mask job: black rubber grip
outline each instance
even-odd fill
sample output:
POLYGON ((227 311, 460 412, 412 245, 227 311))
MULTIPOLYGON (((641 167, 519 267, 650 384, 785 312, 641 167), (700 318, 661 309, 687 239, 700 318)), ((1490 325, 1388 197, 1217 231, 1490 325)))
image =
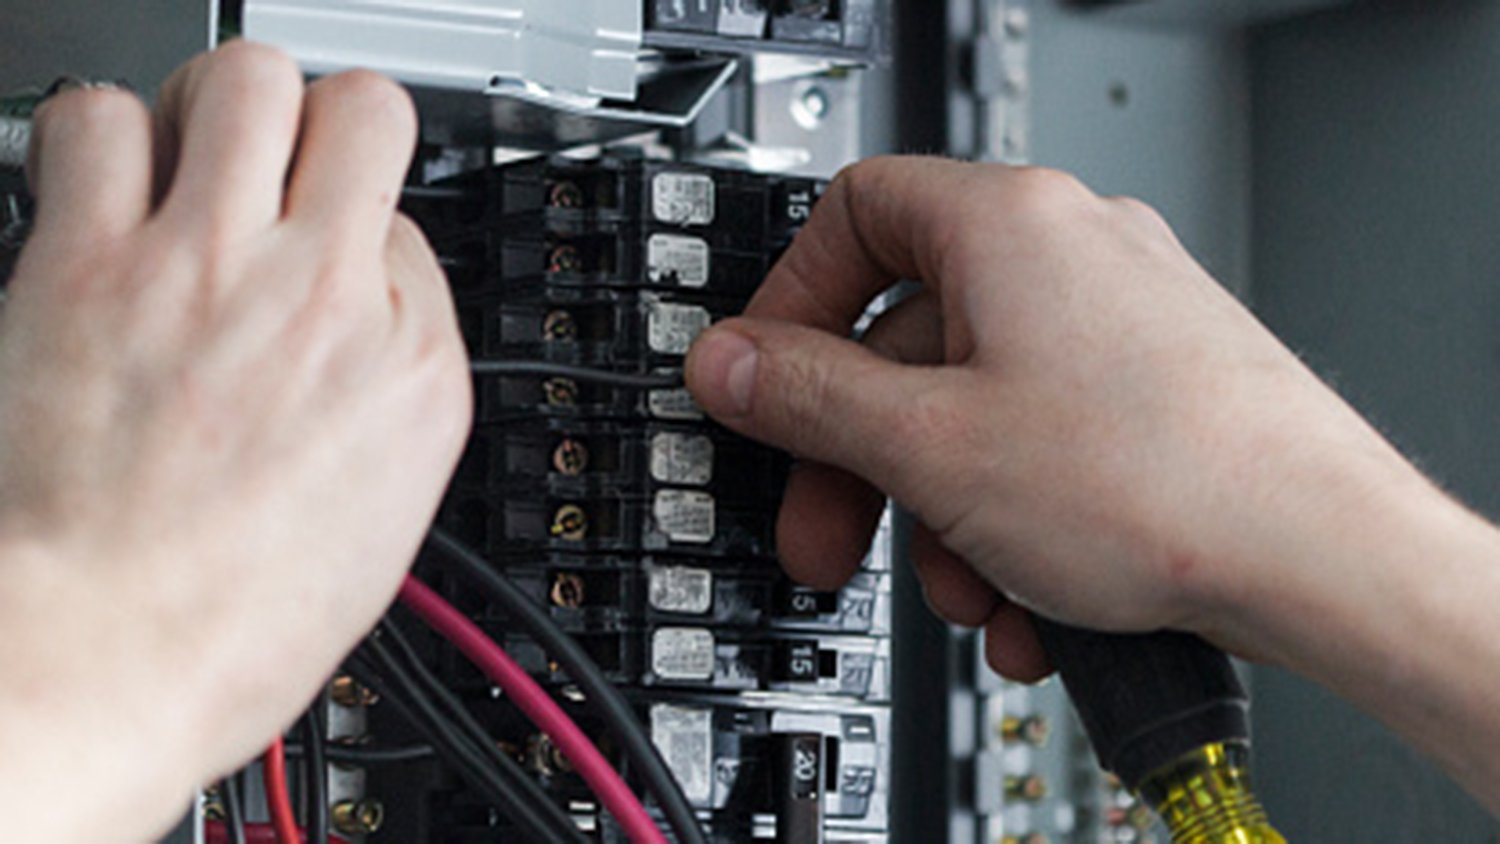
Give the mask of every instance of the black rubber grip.
POLYGON ((1059 673, 1089 735, 1102 766, 1117 775, 1126 786, 1135 791, 1147 776, 1205 745, 1222 742, 1249 742, 1249 698, 1227 655, 1195 636, 1170 632, 1141 635, 1114 635, 1083 630, 1040 619, 1035 622, 1044 648, 1059 673))

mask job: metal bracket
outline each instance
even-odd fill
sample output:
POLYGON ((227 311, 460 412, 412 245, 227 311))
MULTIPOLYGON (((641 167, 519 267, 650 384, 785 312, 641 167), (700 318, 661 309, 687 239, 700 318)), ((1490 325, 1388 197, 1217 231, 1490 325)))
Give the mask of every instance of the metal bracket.
POLYGON ((246 0, 243 22, 245 36, 284 48, 312 72, 320 73, 367 66, 414 85, 474 91, 491 90, 506 82, 532 84, 587 97, 633 100, 637 90, 637 60, 644 32, 643 4, 594 0, 560 3, 555 0, 449 0, 441 4, 414 3, 409 0, 246 0))
POLYGON ((1031 94, 1030 40, 1032 20, 1029 0, 975 0, 975 19, 978 34, 970 49, 970 84, 976 110, 974 149, 981 159, 1014 164, 1027 163, 1031 154, 1031 94))

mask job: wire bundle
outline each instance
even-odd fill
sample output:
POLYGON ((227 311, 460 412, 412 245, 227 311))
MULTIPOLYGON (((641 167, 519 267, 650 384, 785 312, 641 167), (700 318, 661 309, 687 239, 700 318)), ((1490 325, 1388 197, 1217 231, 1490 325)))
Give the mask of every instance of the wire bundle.
MULTIPOLYGON (((430 744, 406 748, 366 749, 329 744, 318 714, 323 701, 302 720, 299 745, 288 748, 280 738, 262 759, 268 806, 278 844, 302 842, 287 787, 285 758, 290 753, 302 757, 308 841, 329 841, 327 763, 380 764, 439 758, 534 841, 588 844, 578 826, 516 761, 502 750, 456 696, 429 670, 399 628, 388 616, 348 661, 360 681, 383 697, 430 744)), ((428 540, 441 565, 452 575, 478 589, 555 659, 582 690, 587 705, 606 725, 665 816, 677 844, 707 844, 693 810, 630 705, 578 643, 516 586, 492 569, 481 555, 438 527, 433 529, 428 540)), ((409 577, 400 593, 401 603, 478 667, 553 742, 635 844, 667 844, 667 838, 642 803, 596 745, 551 696, 486 633, 426 585, 409 577)), ((478 377, 556 376, 626 389, 675 389, 683 387, 682 374, 634 374, 534 361, 492 360, 472 362, 471 373, 478 377)), ((230 844, 247 841, 242 802, 227 780, 225 803, 230 844)))
POLYGON ((533 840, 583 843, 584 839, 576 826, 514 760, 501 751, 462 704, 427 669, 394 625, 387 619, 351 660, 360 679, 388 700, 411 725, 431 741, 436 752, 479 793, 496 806, 509 810, 511 816, 533 840))

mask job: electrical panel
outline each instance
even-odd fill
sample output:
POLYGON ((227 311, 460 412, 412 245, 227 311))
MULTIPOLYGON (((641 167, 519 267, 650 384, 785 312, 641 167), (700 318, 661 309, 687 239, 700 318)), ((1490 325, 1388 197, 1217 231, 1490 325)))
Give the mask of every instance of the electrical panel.
MULTIPOLYGON (((896 57, 903 77, 932 76, 932 102, 952 96, 972 72, 976 141, 924 140, 906 145, 1018 160, 1027 155, 1027 1, 952 0, 944 11, 968 30, 901 52, 894 0, 455 0, 445 3, 245 0, 207 3, 210 41, 243 35, 285 47, 313 74, 369 65, 409 84, 422 111, 424 147, 402 205, 433 243, 451 284, 465 338, 475 361, 533 362, 533 371, 475 375, 476 427, 438 518, 585 650, 625 698, 713 843, 946 841, 952 844, 1152 844, 1166 841, 1151 816, 1098 770, 1060 686, 1018 687, 988 674, 972 636, 942 632, 952 671, 901 644, 927 616, 914 583, 902 583, 900 533, 887 518, 861 572, 838 593, 813 592, 790 581, 776 563, 775 522, 790 460, 708 421, 683 388, 572 377, 569 367, 641 379, 678 376, 693 340, 711 324, 739 314, 818 204, 835 169, 874 149, 861 147, 861 71, 896 57), (941 75, 947 43, 966 44, 978 32, 973 66, 941 75), (941 823, 911 824, 935 807, 941 823)), ((352 669, 335 678, 316 712, 330 749, 326 788, 337 841, 452 844, 535 841, 437 754, 399 706, 360 683, 352 669)), ((627 840, 559 748, 466 660, 397 611, 417 656, 494 742, 591 842, 627 840)), ((639 792, 640 776, 563 666, 504 611, 423 558, 417 570, 548 690, 639 792)), ((30 209, 21 180, 0 175, 0 280, 24 238, 30 209)), ((224 786, 207 791, 177 842, 229 841, 224 786)), ((264 832, 265 799, 253 776, 236 780, 252 829, 264 832)), ((308 792, 313 767, 293 765, 293 791, 308 792)), ((909 2, 903 21, 932 10, 909 2)))
MULTIPOLYGON (((426 231, 450 280, 464 336, 475 361, 476 427, 437 521, 548 615, 622 692, 711 841, 878 842, 889 841, 893 614, 889 530, 883 531, 863 571, 837 593, 813 592, 790 581, 776 563, 775 523, 790 460, 708 421, 679 382, 685 356, 702 330, 741 311, 812 213, 835 167, 856 157, 854 148, 812 177, 749 166, 766 143, 746 106, 762 62, 779 62, 780 78, 811 79, 882 60, 890 32, 886 0, 600 0, 566 11, 552 2, 501 2, 505 15, 464 2, 431 9, 409 5, 248 0, 225 11, 220 29, 278 43, 315 71, 370 64, 411 84, 423 114, 426 146, 402 206, 426 231), (677 380, 671 387, 570 375, 577 371, 677 380), (530 370, 484 373, 486 361, 529 362, 530 370), (718 129, 704 132, 704 112, 719 114, 718 129)), ((337 765, 355 791, 344 794, 337 832, 355 842, 535 841, 446 760, 429 756, 399 764, 337 765)), ((628 837, 549 736, 535 727, 479 671, 400 612, 393 616, 432 673, 590 841, 622 841, 628 837)), ((638 792, 645 783, 555 656, 508 615, 424 558, 416 568, 559 701, 638 792)), ((322 713, 337 741, 379 748, 420 746, 424 736, 400 707, 365 694, 328 701, 322 713)))
MULTIPOLYGON (((477 426, 438 521, 475 548, 576 639, 628 698, 714 841, 885 841, 888 833, 891 599, 888 543, 883 543, 864 571, 839 593, 818 593, 794 584, 775 564, 774 523, 790 459, 711 424, 681 389, 646 391, 593 385, 544 373, 476 378, 477 426), (786 778, 798 759, 817 774, 789 791, 786 778)), ((521 358, 628 373, 678 371, 695 336, 717 320, 738 313, 818 201, 824 182, 613 153, 595 157, 543 157, 462 174, 412 192, 406 209, 426 230, 451 278, 465 335, 474 359, 521 358)), ((366 795, 386 807, 384 824, 368 841, 521 840, 460 781, 436 771, 374 771, 366 795)), ((498 743, 512 750, 580 824, 608 842, 621 836, 546 737, 495 699, 481 675, 433 644, 432 657, 447 685, 461 692, 498 743)), ((565 697, 571 680, 540 645, 512 627, 503 611, 448 583, 449 594, 528 671, 565 697)), ((411 740, 408 729, 377 706, 369 709, 368 738, 381 745, 411 740)))

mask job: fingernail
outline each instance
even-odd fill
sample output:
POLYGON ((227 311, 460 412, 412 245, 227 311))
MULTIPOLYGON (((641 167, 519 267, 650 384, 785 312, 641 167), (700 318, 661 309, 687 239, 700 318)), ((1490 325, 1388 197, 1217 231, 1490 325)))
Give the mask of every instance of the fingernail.
POLYGON ((721 416, 747 416, 751 410, 759 360, 759 351, 750 339, 732 330, 721 330, 706 334, 694 351, 692 366, 695 381, 700 387, 700 400, 709 412, 721 416))

